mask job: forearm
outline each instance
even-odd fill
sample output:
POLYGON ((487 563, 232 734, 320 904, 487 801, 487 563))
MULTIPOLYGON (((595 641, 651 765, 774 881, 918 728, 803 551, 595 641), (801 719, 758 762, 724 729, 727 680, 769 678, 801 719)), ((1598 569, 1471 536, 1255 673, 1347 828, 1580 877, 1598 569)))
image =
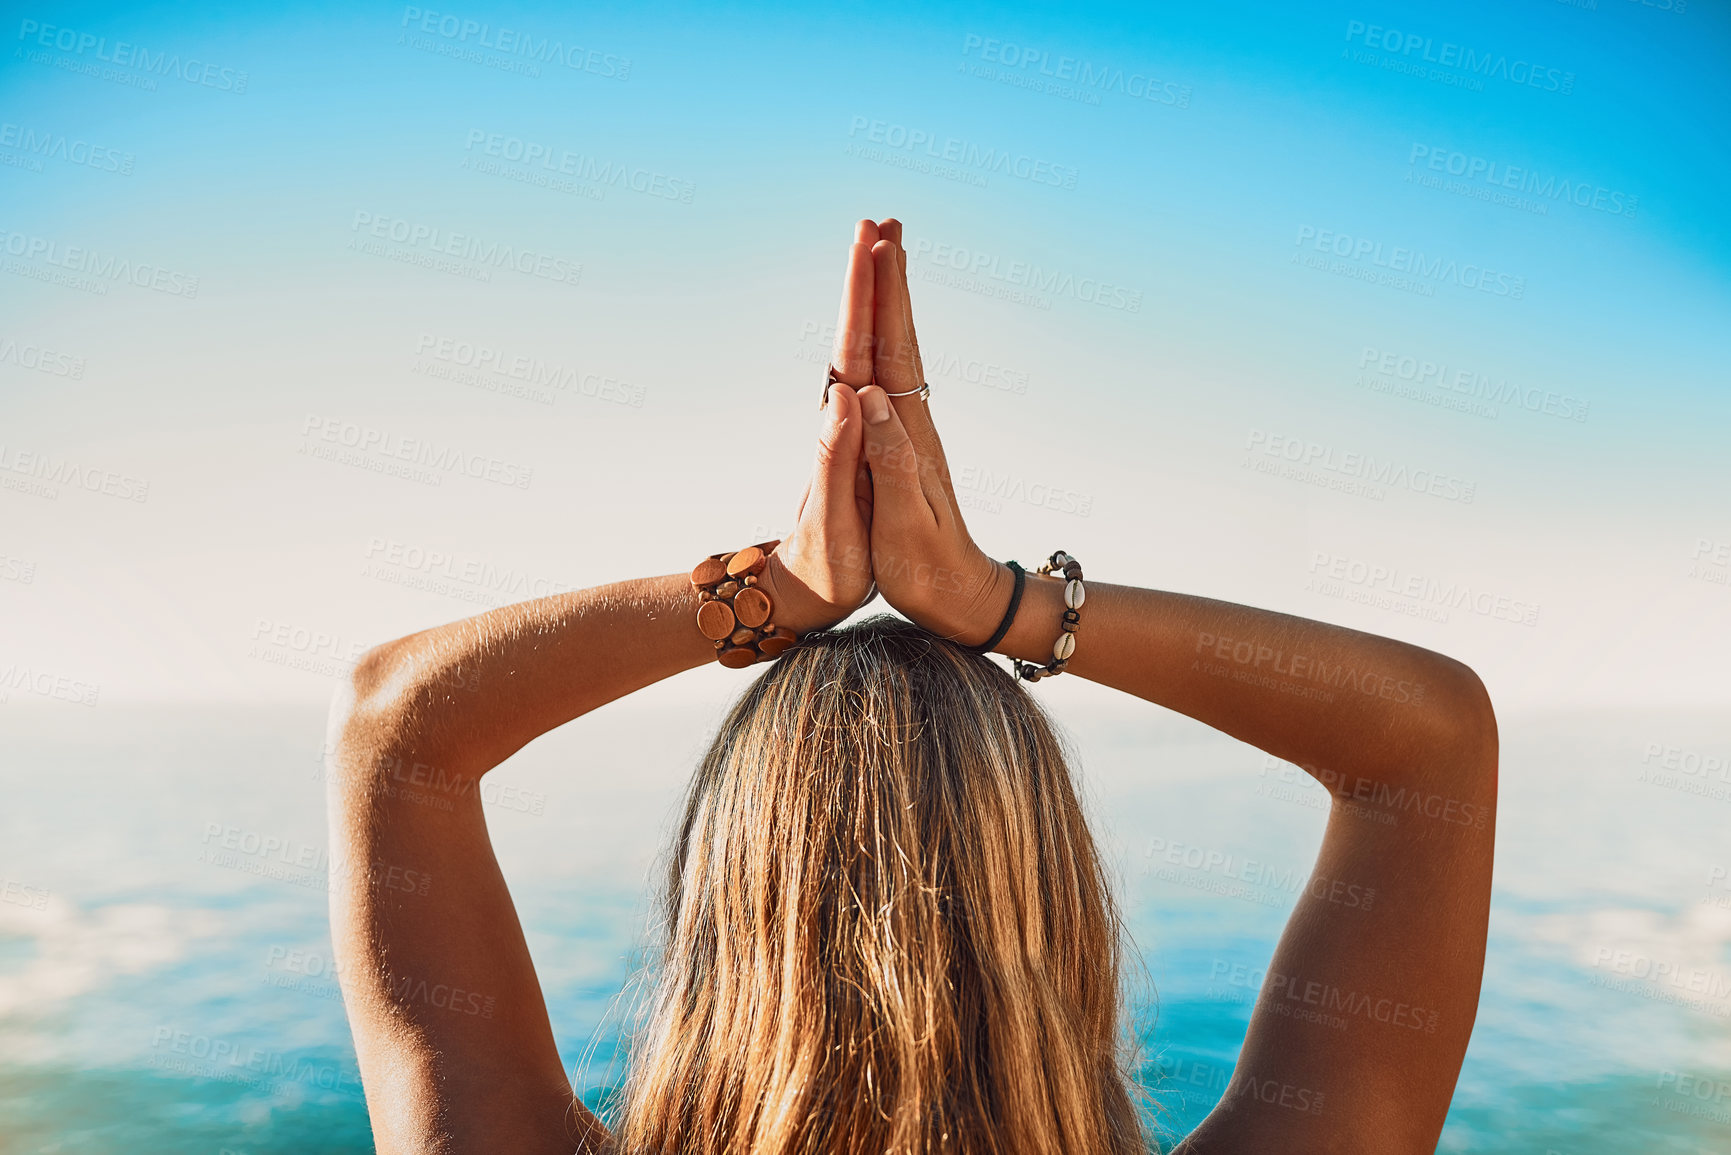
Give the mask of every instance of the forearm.
POLYGON ((516 604, 413 634, 368 652, 355 672, 354 700, 395 730, 400 751, 453 776, 479 776, 539 735, 615 699, 713 659, 713 646, 694 626, 697 598, 685 573, 619 582, 516 604))
MULTIPOLYGON (((1089 581, 1074 653, 1066 672, 1105 684, 1182 713, 1316 773, 1380 775, 1417 768, 1423 749, 1447 744, 1466 716, 1486 705, 1476 677, 1466 667, 1442 655, 1390 639, 1293 616, 1200 597, 1089 581)), ((1062 581, 1029 574, 1017 619, 998 652, 1038 663, 1050 661, 1064 606, 1062 581)))
MULTIPOLYGON (((1487 930, 1495 830, 1497 737, 1489 702, 1476 676, 1460 663, 1416 646, 1304 619, 1209 599, 1089 582, 1075 652, 1066 670, 1169 707, 1306 768, 1336 795, 1318 858, 1258 987, 1251 1025, 1223 1104, 1182 1148, 1186 1152, 1366 1150, 1429 1151, 1436 1143, 1474 1024, 1487 930), (1262 1101, 1254 1087, 1304 1087, 1330 1104, 1327 1117, 1300 1115, 1262 1101), (1310 1011, 1346 1008, 1324 1020, 1310 1011)), ((1024 660, 1048 662, 1063 606, 1061 582, 1029 578, 1022 609, 1002 650, 1024 660)))
POLYGON ((478 779, 534 737, 624 694, 713 659, 713 646, 694 626, 696 602, 687 574, 616 583, 515 605, 405 637, 368 653, 333 707, 328 757, 333 942, 380 1151, 493 1149, 570 1152, 592 1120, 570 1094, 524 935, 489 840, 478 779))
POLYGON ((521 924, 492 848, 477 791, 397 788, 376 781, 370 790, 348 788, 333 778, 330 793, 331 932, 335 961, 379 1152, 450 1152, 502 1148, 569 1155, 590 1118, 572 1096, 521 924))

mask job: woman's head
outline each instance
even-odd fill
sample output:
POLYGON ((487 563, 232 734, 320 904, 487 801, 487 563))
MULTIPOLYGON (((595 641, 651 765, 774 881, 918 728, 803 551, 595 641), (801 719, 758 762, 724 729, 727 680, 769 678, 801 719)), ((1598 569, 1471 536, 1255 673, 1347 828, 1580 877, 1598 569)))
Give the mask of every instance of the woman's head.
POLYGON ((1143 1149, 1117 1054, 1119 923, 1059 742, 1037 704, 998 666, 896 618, 877 617, 802 641, 746 691, 726 719, 695 776, 671 863, 664 944, 653 1014, 636 1044, 617 1133, 621 1150, 636 1152, 1117 1152, 1143 1149))

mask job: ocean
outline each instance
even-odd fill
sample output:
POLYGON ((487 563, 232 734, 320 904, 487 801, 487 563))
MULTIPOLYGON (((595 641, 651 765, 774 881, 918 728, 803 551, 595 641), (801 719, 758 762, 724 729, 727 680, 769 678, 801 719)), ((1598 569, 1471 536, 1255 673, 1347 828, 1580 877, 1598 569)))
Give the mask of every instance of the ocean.
MULTIPOLYGON (((371 1151, 368 1119, 330 953, 319 708, 124 707, 0 710, 0 1151, 205 1155, 371 1151)), ((1478 1023, 1439 1151, 1533 1155, 1731 1152, 1731 795, 1724 780, 1724 720, 1694 713, 1600 712, 1505 719, 1494 912, 1478 1023)), ((1131 993, 1144 1079, 1167 1147, 1205 1115, 1225 1087, 1272 947, 1321 838, 1327 795, 1284 764, 1179 716, 1135 703, 1104 709, 1059 691, 1052 709, 1074 745, 1097 835, 1108 851, 1139 963, 1131 993)), ((640 968, 657 865, 686 777, 719 713, 714 701, 694 707, 661 697, 608 707, 540 740, 489 776, 488 824, 529 936, 564 1060, 592 1104, 618 1079, 622 993, 640 968)))

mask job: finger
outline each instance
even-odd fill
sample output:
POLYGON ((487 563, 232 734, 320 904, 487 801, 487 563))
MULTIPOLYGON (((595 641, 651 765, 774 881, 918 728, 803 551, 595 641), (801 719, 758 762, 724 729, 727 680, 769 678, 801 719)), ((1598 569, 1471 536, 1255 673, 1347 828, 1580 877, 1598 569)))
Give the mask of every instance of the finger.
POLYGON ((859 464, 855 474, 854 493, 855 505, 863 526, 869 536, 874 512, 874 496, 870 472, 865 463, 862 437, 862 451, 859 464))
POLYGON ((923 465, 908 431, 881 387, 873 385, 859 391, 856 398, 864 419, 864 458, 872 478, 874 523, 901 524, 924 530, 934 529, 940 524, 935 509, 945 503, 945 497, 923 465))
MULTIPOLYGON (((890 240, 896 245, 898 252, 898 265, 903 275, 904 283, 903 288, 905 297, 905 279, 907 259, 907 255, 903 237, 903 227, 902 222, 895 218, 888 218, 878 225, 880 238, 890 240)), ((911 307, 909 313, 911 318, 911 307)))
POLYGON ((900 248, 891 241, 882 240, 873 248, 874 274, 875 381, 888 393, 910 394, 891 399, 917 450, 940 479, 946 492, 952 492, 945 456, 927 403, 915 392, 925 384, 905 281, 900 264, 900 248))
POLYGON ((869 246, 874 245, 881 235, 879 226, 868 219, 863 219, 856 223, 856 234, 855 239, 856 243, 863 243, 869 246))
POLYGON ((858 516, 856 485, 863 451, 863 424, 858 397, 852 388, 843 383, 833 384, 819 437, 816 464, 809 489, 809 499, 816 502, 816 515, 829 532, 840 533, 858 516))
POLYGON ((850 386, 839 382, 831 386, 831 397, 820 432, 815 469, 808 487, 810 512, 803 511, 800 519, 802 548, 817 549, 821 567, 836 575, 845 570, 849 579, 863 582, 869 575, 869 531, 872 506, 869 499, 861 503, 858 478, 863 471, 864 424, 857 395, 850 386))
MULTIPOLYGON (((869 243, 859 240, 852 245, 843 290, 831 363, 839 380, 857 387, 871 382, 873 369, 872 359, 873 309, 875 266, 869 243)), ((861 221, 858 231, 863 234, 870 222, 861 221)))
MULTIPOLYGON (((874 307, 873 311, 875 364, 879 384, 889 393, 899 393, 918 388, 923 384, 922 369, 906 296, 902 286, 896 244, 881 239, 871 250, 874 268, 874 307)), ((899 404, 896 409, 905 419, 910 410, 899 404)))

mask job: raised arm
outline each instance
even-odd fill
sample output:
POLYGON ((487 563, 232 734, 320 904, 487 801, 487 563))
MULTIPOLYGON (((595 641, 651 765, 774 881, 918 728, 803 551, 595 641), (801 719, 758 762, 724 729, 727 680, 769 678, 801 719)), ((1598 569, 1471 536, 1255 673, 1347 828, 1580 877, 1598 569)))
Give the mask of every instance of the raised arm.
MULTIPOLYGON (((1267 969, 1239 1063, 1220 1105, 1180 1148, 1187 1155, 1248 1155, 1265 1151, 1398 1153, 1434 1150, 1476 1016, 1488 918, 1496 797, 1497 733, 1489 700, 1478 678, 1461 663, 1416 646, 1323 623, 1200 597, 1090 581, 1069 673, 1098 681, 1186 714, 1304 768, 1333 793, 1334 802, 1318 861, 1267 969)), ((965 529, 928 409, 916 398, 888 400, 875 388, 860 391, 876 500, 871 545, 880 587, 891 604, 936 632, 973 644, 989 638, 1008 605, 1014 575, 978 550, 965 529)), ((918 386, 919 362, 903 276, 899 306, 882 284, 905 265, 896 243, 885 240, 877 249, 880 292, 878 382, 891 393, 918 386)), ((1029 575, 1022 604, 998 652, 1040 664, 1050 660, 1064 606, 1062 581, 1029 575)))
POLYGON ((696 607, 683 574, 590 589, 510 607, 401 639, 368 652, 333 707, 328 758, 332 940, 379 1152, 499 1150, 569 1154, 600 1138, 595 1121, 574 1098, 559 1056, 523 933, 490 842, 481 804, 480 777, 538 734, 605 702, 709 659, 707 641, 690 626, 696 607))
MULTIPOLYGON (((1068 670, 1184 713, 1304 768, 1330 790, 1334 800, 1318 859, 1265 972, 1229 976, 1260 991, 1239 1061, 1219 1106, 1180 1149, 1186 1155, 1265 1152, 1431 1153, 1436 1147, 1472 1031, 1482 977, 1491 889, 1497 774, 1497 731, 1489 699, 1472 670, 1440 654, 1374 635, 1210 599, 1090 582, 1079 643, 1068 670)), ((1004 652, 1046 662, 1063 600, 1057 581, 1041 579, 1029 591, 1004 652)))
MULTIPOLYGON (((686 572, 607 585, 515 605, 402 638, 367 652, 334 705, 328 742, 332 940, 379 1152, 594 1151, 606 1138, 600 1124, 575 1098, 562 1065, 522 929, 491 846, 481 805, 480 778, 535 737, 616 698, 714 659, 713 645, 694 625, 698 603, 686 572)), ((853 390, 836 385, 820 433, 817 461, 792 534, 774 552, 762 577, 778 622, 800 633, 841 620, 868 598, 870 489, 860 474, 861 424, 853 390)), ((837 345, 868 353, 838 362, 843 381, 870 379, 869 341, 857 327, 870 324, 872 229, 854 246, 837 345)), ((715 545, 694 547, 692 561, 715 545)))

